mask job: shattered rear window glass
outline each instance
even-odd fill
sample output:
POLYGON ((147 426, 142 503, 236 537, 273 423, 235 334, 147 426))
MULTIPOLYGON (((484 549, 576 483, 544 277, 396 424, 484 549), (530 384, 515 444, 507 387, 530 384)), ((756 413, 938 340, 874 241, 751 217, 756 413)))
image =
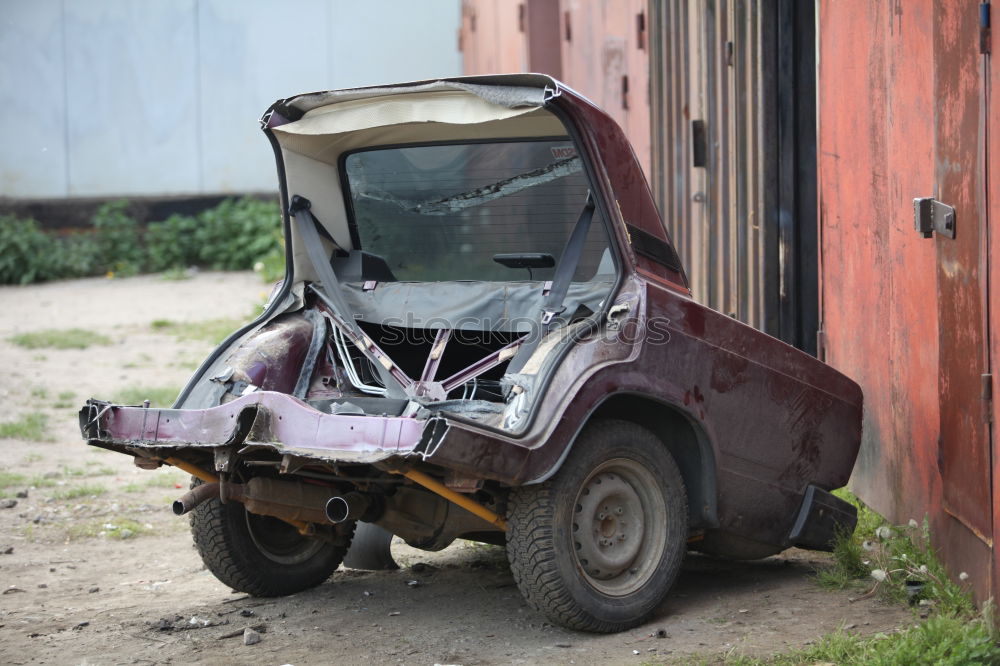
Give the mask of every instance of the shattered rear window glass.
MULTIPOLYGON (((510 268, 493 261, 496 254, 545 253, 557 260, 586 203, 589 185, 574 147, 566 140, 523 141, 415 146, 367 150, 349 154, 344 163, 361 250, 383 257, 398 280, 406 281, 478 280, 485 281, 551 280, 555 268, 510 268)), ((593 220, 574 280, 592 280, 600 267, 606 273, 610 262, 601 263, 609 244, 598 211, 593 220)))

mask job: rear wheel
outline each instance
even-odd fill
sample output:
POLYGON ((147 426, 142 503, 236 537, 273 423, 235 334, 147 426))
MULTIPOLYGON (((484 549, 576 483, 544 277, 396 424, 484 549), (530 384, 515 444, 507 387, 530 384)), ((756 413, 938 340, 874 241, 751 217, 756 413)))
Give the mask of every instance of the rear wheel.
POLYGON ((683 481, 673 459, 661 441, 649 431, 631 422, 609 420, 594 422, 584 430, 560 471, 545 483, 513 489, 510 495, 507 538, 508 555, 516 582, 528 602, 555 622, 573 629, 601 632, 621 631, 643 622, 663 600, 677 575, 686 549, 687 505, 683 481))
POLYGON ((354 528, 354 523, 343 523, 332 542, 304 536, 293 526, 279 519, 250 513, 239 502, 231 501, 224 504, 216 498, 199 505, 189 516, 195 544, 207 568, 222 582, 235 590, 262 597, 283 596, 316 586, 326 580, 340 564, 349 545, 354 528))

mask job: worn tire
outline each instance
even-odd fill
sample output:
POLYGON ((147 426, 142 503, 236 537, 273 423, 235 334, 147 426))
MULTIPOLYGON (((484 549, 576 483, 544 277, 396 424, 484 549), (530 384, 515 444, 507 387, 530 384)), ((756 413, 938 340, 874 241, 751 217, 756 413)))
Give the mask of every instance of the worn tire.
POLYGON ((686 491, 679 470, 664 444, 651 432, 629 421, 601 420, 588 425, 573 446, 569 456, 556 475, 544 483, 512 489, 508 509, 507 553, 515 580, 527 602, 557 624, 573 629, 596 632, 619 632, 644 622, 662 601, 675 580, 686 551, 688 520, 686 491))
MULTIPOLYGON (((235 590, 261 597, 271 597, 289 595, 321 584, 338 568, 350 544, 354 525, 345 523, 344 532, 335 539, 336 543, 304 537, 292 526, 276 518, 248 513, 239 502, 231 501, 224 504, 216 498, 203 503, 190 513, 190 522, 195 545, 206 567, 222 582, 235 590)), ((194 480, 192 487, 201 481, 194 480)))
POLYGON ((379 526, 372 523, 361 522, 357 525, 351 545, 344 559, 344 565, 349 568, 367 570, 395 570, 400 568, 392 556, 390 545, 393 537, 392 533, 379 526))

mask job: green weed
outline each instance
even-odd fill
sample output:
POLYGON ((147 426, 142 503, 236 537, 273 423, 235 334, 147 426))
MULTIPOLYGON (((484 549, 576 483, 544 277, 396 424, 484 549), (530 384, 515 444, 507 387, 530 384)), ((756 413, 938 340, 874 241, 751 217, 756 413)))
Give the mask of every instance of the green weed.
POLYGON ((191 340, 206 341, 217 345, 246 322, 238 319, 221 318, 196 322, 175 322, 164 319, 153 320, 150 327, 155 331, 173 335, 180 340, 191 340))
POLYGON ((69 488, 55 492, 50 496, 56 500, 64 500, 77 499, 87 497, 96 497, 106 493, 107 489, 101 486, 95 485, 83 485, 69 488))
POLYGON ((70 329, 50 329, 19 334, 9 337, 8 340, 14 344, 29 349, 47 348, 62 349, 85 349, 94 345, 112 345, 112 340, 103 334, 84 329, 72 328, 70 329))
POLYGON ((144 400, 150 400, 151 406, 168 407, 172 405, 180 391, 174 387, 140 387, 134 386, 121 389, 110 400, 116 404, 131 405, 137 405, 142 404, 144 400))
POLYGON ((922 623, 892 634, 878 634, 862 637, 841 629, 825 636, 815 645, 803 650, 764 658, 756 658, 731 654, 723 656, 720 662, 728 666, 797 666, 801 664, 831 663, 840 666, 907 666, 932 663, 936 666, 965 666, 975 664, 1000 664, 1000 651, 988 621, 982 617, 971 619, 956 615, 944 614, 935 616, 922 623))
POLYGON ((15 439, 29 441, 44 441, 47 437, 48 416, 40 412, 31 412, 16 420, 0 423, 0 438, 15 439))
POLYGON ((152 530, 140 522, 127 518, 117 518, 112 520, 104 519, 98 519, 70 525, 66 530, 66 539, 73 540, 88 538, 105 537, 118 540, 130 539, 148 533, 152 530))
POLYGON ((5 471, 0 471, 0 488, 6 488, 24 484, 26 479, 24 475, 5 471))

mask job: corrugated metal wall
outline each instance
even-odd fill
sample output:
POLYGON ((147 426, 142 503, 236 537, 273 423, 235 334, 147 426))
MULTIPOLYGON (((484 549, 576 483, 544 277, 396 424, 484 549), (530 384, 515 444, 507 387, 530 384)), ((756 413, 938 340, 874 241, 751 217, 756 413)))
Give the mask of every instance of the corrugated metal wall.
POLYGON ((652 187, 688 272, 695 298, 710 306, 811 352, 815 349, 816 312, 815 247, 814 166, 814 140, 809 93, 812 89, 811 13, 789 0, 776 2, 668 0, 650 3, 652 138, 652 187))

